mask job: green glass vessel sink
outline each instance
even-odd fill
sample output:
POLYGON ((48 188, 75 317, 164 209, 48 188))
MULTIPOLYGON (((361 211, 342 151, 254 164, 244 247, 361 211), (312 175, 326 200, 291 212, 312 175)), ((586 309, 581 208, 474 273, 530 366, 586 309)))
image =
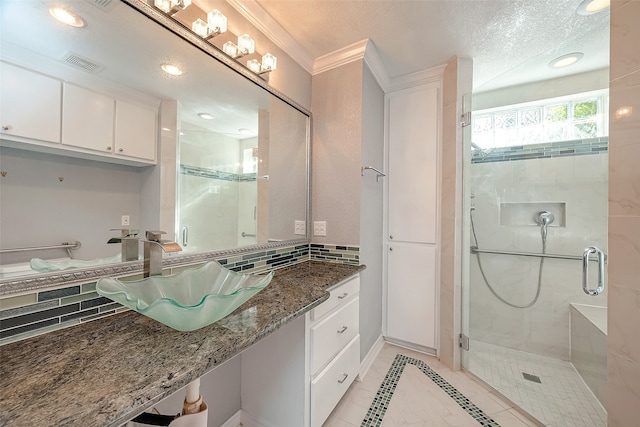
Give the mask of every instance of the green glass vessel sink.
POLYGON ((82 268, 116 263, 120 263, 122 259, 121 254, 118 254, 114 256, 89 260, 73 259, 69 258, 60 260, 46 260, 38 258, 32 258, 30 261, 30 265, 31 269, 40 272, 49 272, 60 271, 77 268, 82 268))
POLYGON ((107 277, 98 280, 96 287, 98 293, 140 313, 179 331, 192 331, 213 323, 225 317, 268 285, 273 277, 273 271, 266 275, 255 275, 238 273, 227 269, 215 261, 211 261, 198 268, 187 269, 173 275, 163 276, 153 276, 141 280, 125 281, 107 277))

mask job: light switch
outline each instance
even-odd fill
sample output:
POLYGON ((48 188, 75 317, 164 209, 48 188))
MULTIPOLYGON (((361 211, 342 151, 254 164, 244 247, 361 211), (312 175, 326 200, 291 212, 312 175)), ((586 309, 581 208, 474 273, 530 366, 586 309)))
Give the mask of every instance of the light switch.
POLYGON ((294 234, 299 235, 305 235, 306 233, 306 226, 305 221, 301 221, 297 220, 295 221, 294 234))
POLYGON ((327 228, 326 221, 314 221, 314 235, 317 236, 327 236, 326 232, 327 228))

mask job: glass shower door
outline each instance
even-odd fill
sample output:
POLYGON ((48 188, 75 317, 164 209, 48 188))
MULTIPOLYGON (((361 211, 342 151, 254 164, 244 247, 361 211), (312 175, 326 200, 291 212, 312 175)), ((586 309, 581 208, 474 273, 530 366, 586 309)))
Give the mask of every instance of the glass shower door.
POLYGON ((600 273, 596 249, 589 249, 587 291, 583 290, 583 261, 587 247, 594 247, 606 254, 608 185, 607 91, 596 91, 540 101, 496 107, 473 113, 469 140, 465 142, 464 182, 465 186, 464 226, 463 293, 463 333, 468 338, 469 350, 462 350, 463 366, 539 421, 547 425, 605 426, 606 350, 606 288, 595 295, 600 273))

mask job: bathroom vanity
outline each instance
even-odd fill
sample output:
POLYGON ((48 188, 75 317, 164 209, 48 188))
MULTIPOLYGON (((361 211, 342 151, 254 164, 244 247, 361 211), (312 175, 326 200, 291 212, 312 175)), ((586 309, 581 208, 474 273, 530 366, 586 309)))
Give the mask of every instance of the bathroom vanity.
POLYGON ((179 332, 135 312, 129 311, 0 347, 0 391, 0 426, 119 426, 233 357, 242 353, 242 411, 261 425, 278 425, 283 427, 320 426, 358 373, 360 362, 358 324, 358 274, 365 266, 306 261, 277 271, 270 285, 227 317, 207 327, 191 332, 179 332))

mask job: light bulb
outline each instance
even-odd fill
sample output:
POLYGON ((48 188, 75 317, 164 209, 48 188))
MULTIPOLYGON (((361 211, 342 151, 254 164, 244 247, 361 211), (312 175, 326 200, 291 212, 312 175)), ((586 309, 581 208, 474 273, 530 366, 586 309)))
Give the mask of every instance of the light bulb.
POLYGON ((217 34, 223 33, 227 31, 227 20, 226 16, 222 14, 219 10, 215 9, 209 12, 207 16, 208 25, 211 31, 217 34))
POLYGON ((262 71, 272 71, 276 69, 277 65, 277 58, 273 55, 269 53, 266 53, 262 58, 262 71))
POLYGON ((223 44, 223 52, 233 58, 236 58, 238 55, 238 48, 233 42, 229 41, 223 44))
POLYGON ((171 75, 178 76, 182 74, 182 70, 177 66, 172 64, 162 64, 161 67, 165 72, 171 75))
POLYGON ((159 9, 165 12, 165 13, 169 13, 170 12, 172 7, 172 3, 171 0, 154 0, 154 6, 159 9))
POLYGON ((50 9, 50 14, 56 19, 64 24, 78 28, 83 27, 86 25, 85 21, 79 16, 65 9, 56 7, 50 9))
POLYGON ((192 31, 194 32, 201 37, 204 38, 208 37, 210 32, 208 24, 203 20, 202 19, 198 19, 192 23, 192 31))
POLYGON ((243 55, 247 55, 255 53, 255 41, 247 34, 243 35, 238 37, 238 49, 243 55))
POLYGON ((256 73, 260 73, 262 67, 259 61, 255 59, 250 59, 252 60, 247 61, 247 66, 252 72, 256 73))

